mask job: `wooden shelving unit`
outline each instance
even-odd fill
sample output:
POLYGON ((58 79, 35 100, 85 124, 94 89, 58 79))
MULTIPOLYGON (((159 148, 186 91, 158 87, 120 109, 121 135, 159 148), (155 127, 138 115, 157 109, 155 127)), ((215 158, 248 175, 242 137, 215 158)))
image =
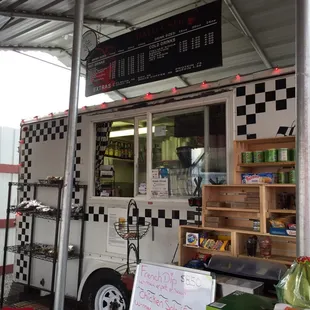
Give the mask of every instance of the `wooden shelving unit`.
POLYGON ((270 234, 270 226, 269 221, 271 218, 280 217, 295 216, 296 212, 294 197, 295 197, 296 188, 296 184, 281 184, 257 185, 241 184, 241 173, 253 173, 266 172, 273 173, 278 172, 279 168, 291 168, 295 166, 295 162, 280 162, 270 163, 270 162, 242 164, 241 156, 242 152, 251 151, 264 151, 270 149, 286 148, 291 149, 295 148, 295 136, 277 138, 236 141, 234 143, 234 185, 207 185, 203 187, 202 194, 202 226, 180 226, 179 234, 180 254, 179 264, 184 265, 198 253, 203 254, 226 255, 258 260, 267 258, 260 257, 259 246, 256 257, 248 257, 247 252, 246 245, 248 238, 254 235, 258 237, 270 237, 272 244, 272 249, 271 256, 268 261, 281 263, 289 265, 293 262, 296 256, 296 237, 287 235, 278 235, 270 234), (220 239, 223 235, 230 239, 231 243, 229 251, 220 251, 206 250, 200 247, 194 247, 186 245, 186 232, 212 232, 220 239), (285 200, 285 206, 283 203, 283 197, 291 197, 285 200))
POLYGON ((198 233, 202 231, 207 232, 211 232, 215 235, 220 239, 227 239, 231 240, 233 233, 229 231, 221 230, 218 234, 212 227, 211 229, 194 226, 188 226, 184 225, 179 227, 179 240, 180 244, 179 257, 179 266, 183 266, 197 254, 205 255, 207 254, 211 254, 230 256, 234 255, 232 247, 231 249, 226 251, 218 251, 206 249, 201 247, 191 246, 186 244, 186 233, 189 232, 194 233, 198 233))
POLYGON ((268 172, 273 173, 277 172, 281 168, 290 168, 295 167, 295 161, 285 162, 276 162, 272 163, 268 162, 258 163, 242 163, 242 158, 241 156, 242 152, 252 151, 264 151, 270 149, 288 148, 291 149, 295 148, 295 136, 290 136, 288 137, 279 137, 264 139, 255 139, 234 141, 234 184, 241 184, 241 174, 246 173, 253 173, 268 172))

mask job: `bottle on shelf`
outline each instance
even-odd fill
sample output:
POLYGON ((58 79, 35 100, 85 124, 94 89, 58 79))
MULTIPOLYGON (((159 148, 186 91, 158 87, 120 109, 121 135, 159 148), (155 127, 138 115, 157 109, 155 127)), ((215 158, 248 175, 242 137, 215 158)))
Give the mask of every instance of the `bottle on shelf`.
POLYGON ((114 147, 113 142, 111 139, 109 142, 109 151, 108 156, 109 156, 113 157, 114 155, 114 147))
POLYGON ((133 145, 129 144, 128 153, 128 157, 129 159, 133 159, 133 153, 132 146, 133 145))
POLYGON ((124 153, 125 152, 124 148, 124 144, 122 141, 120 149, 120 156, 121 158, 125 158, 124 153))
POLYGON ((118 142, 115 141, 114 144, 114 157, 119 157, 118 154, 119 156, 118 151, 118 142))

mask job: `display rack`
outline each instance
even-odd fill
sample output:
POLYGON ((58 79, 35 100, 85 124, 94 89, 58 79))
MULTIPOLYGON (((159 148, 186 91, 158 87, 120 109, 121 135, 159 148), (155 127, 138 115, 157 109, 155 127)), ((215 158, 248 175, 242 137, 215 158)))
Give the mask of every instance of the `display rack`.
POLYGON ((234 141, 234 184, 241 184, 241 174, 246 173, 274 172, 276 172, 281 168, 290 168, 295 167, 295 161, 277 162, 268 162, 246 163, 242 163, 242 152, 265 151, 269 149, 278 149, 282 148, 295 149, 295 136, 287 136, 285 137, 279 137, 264 139, 258 139, 240 140, 234 141))
POLYGON ((139 221, 139 210, 135 200, 131 199, 128 204, 127 213, 127 221, 122 222, 119 218, 119 221, 114 223, 114 226, 117 233, 121 238, 127 241, 127 255, 126 270, 126 274, 130 274, 130 254, 132 250, 135 254, 136 260, 136 264, 140 264, 140 241, 147 233, 149 229, 151 223, 146 221, 142 225, 139 221), (135 216, 130 217, 130 212, 132 209, 135 216), (136 244, 131 241, 136 240, 136 244))
MULTIPOLYGON (((61 199, 63 186, 63 182, 55 183, 23 183, 9 182, 8 187, 8 200, 6 214, 6 225, 3 255, 3 274, 1 286, 0 309, 2 308, 4 301, 5 271, 7 260, 7 252, 23 254, 29 257, 28 271, 27 288, 31 288, 31 279, 32 259, 38 259, 48 261, 53 263, 51 281, 51 290, 44 290, 50 292, 53 299, 54 293, 55 280, 56 272, 57 254, 59 234, 59 226, 61 219, 61 199), (23 190, 24 187, 33 188, 33 200, 37 200, 38 188, 57 188, 57 203, 56 212, 53 214, 45 214, 33 211, 31 212, 23 212, 22 216, 30 216, 32 220, 30 228, 30 238, 29 243, 22 245, 8 246, 9 225, 10 215, 12 213, 16 213, 16 208, 11 206, 12 187, 17 186, 19 190, 23 190), (48 220, 54 220, 55 222, 54 244, 48 245, 35 243, 34 238, 35 222, 36 218, 40 218, 48 220), (41 249, 43 248, 46 250, 50 250, 53 254, 46 252, 45 254, 41 249)), ((75 190, 83 189, 83 196, 82 209, 80 213, 71 215, 71 220, 81 220, 80 235, 79 253, 68 254, 68 260, 79 259, 78 270, 78 275, 77 292, 78 290, 81 279, 83 263, 84 241, 85 217, 85 211, 87 195, 87 185, 74 184, 75 190)), ((53 301, 50 305, 52 310, 53 301)))
POLYGON ((262 257, 258 250, 255 257, 247 255, 246 243, 248 238, 252 236, 263 237, 270 237, 272 244, 272 256, 267 260, 289 265, 294 261, 296 250, 296 237, 287 235, 277 235, 269 233, 269 219, 275 215, 297 214, 295 209, 281 209, 279 205, 278 197, 281 192, 295 194, 296 187, 292 184, 274 184, 272 185, 205 185, 203 188, 203 221, 202 226, 180 226, 179 235, 180 245, 179 260, 179 264, 183 265, 189 260, 199 253, 203 255, 208 254, 226 255, 240 257, 247 257, 250 259, 267 259, 262 257), (221 240, 225 235, 231 242, 231 246, 229 250, 225 251, 218 251, 206 249, 199 246, 193 246, 186 244, 186 233, 194 233, 211 232, 217 235, 216 239, 221 240))
POLYGON ((248 256, 246 244, 251 236, 259 238, 268 237, 272 245, 272 251, 268 261, 276 262, 290 265, 296 257, 296 237, 291 235, 292 231, 287 230, 278 234, 270 230, 269 219, 279 216, 287 216, 296 214, 295 200, 296 184, 274 184, 278 181, 276 173, 289 168, 294 171, 295 165, 295 158, 290 158, 285 161, 279 161, 267 162, 266 158, 261 162, 242 162, 242 152, 264 152, 268 150, 289 149, 295 149, 295 136, 278 137, 266 139, 258 139, 238 141, 234 141, 234 185, 207 185, 203 187, 202 196, 202 225, 197 227, 193 225, 180 226, 179 233, 179 241, 180 247, 179 256, 179 264, 184 265, 198 255, 202 256, 215 254, 253 259, 266 259, 257 251, 256 256, 248 256), (230 245, 229 249, 216 250, 203 247, 199 245, 187 244, 186 233, 200 234, 204 233, 214 235, 214 240, 230 240, 230 245), (268 173, 272 175, 272 184, 242 184, 242 177, 243 173, 268 173), (289 204, 283 207, 279 201, 281 196, 291 196, 289 204))

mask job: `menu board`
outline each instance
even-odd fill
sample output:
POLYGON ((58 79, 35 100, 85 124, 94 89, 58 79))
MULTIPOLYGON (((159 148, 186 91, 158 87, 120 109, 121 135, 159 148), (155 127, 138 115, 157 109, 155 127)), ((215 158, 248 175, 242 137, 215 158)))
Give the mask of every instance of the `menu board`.
POLYGON ((159 80, 216 67, 222 65, 221 7, 221 0, 216 1, 168 18, 148 26, 102 42, 94 49, 87 59, 86 70, 86 97, 101 93, 159 80))
POLYGON ((207 305, 214 302, 215 297, 216 281, 212 277, 209 272, 169 265, 163 265, 140 263, 136 272, 133 290, 131 299, 130 310, 137 310, 142 309, 151 310, 158 309, 181 310, 205 310, 207 305))

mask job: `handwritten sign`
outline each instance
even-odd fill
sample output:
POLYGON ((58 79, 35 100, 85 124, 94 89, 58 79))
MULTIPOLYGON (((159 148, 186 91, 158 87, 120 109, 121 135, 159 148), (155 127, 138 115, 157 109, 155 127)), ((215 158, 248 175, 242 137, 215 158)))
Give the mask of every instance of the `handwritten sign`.
POLYGON ((137 269, 131 301, 130 310, 139 310, 137 309, 152 310, 160 309, 169 310, 205 310, 207 305, 215 301, 215 291, 216 283, 209 272, 168 265, 161 265, 141 263, 137 269))

